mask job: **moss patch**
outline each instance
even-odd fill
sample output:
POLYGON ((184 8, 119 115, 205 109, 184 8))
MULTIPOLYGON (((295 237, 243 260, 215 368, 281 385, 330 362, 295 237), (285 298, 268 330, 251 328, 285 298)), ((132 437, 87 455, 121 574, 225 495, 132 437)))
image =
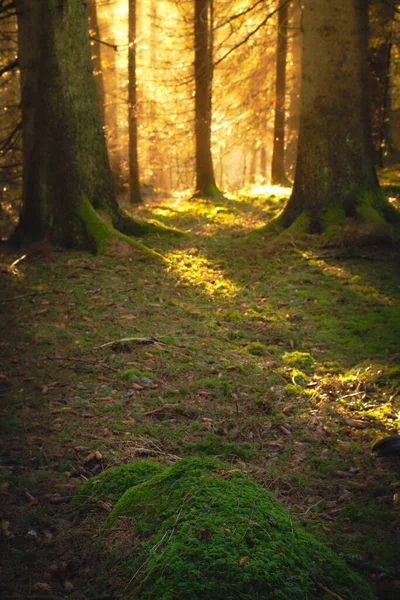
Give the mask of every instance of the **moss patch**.
MULTIPOLYGON (((90 240, 90 247, 94 254, 103 255, 107 250, 113 254, 125 254, 133 249, 139 250, 155 258, 160 259, 164 258, 160 254, 150 249, 128 236, 122 233, 106 222, 104 218, 98 214, 91 204, 88 199, 84 197, 80 205, 79 211, 79 215, 83 222, 84 226, 85 236, 90 240)), ((86 247, 84 240, 82 240, 82 248, 86 247)))
POLYGON ((120 565, 131 585, 125 591, 128 597, 134 594, 143 600, 178 600, 190 598, 194 600, 250 599, 301 600, 321 597, 321 586, 354 600, 365 600, 374 597, 368 585, 326 546, 314 538, 291 519, 290 514, 271 494, 230 466, 213 459, 188 458, 162 470, 152 478, 132 487, 121 497, 108 519, 107 524, 112 539, 112 527, 122 516, 125 532, 118 535, 117 552, 120 565))
POLYGON ((85 512, 93 509, 97 507, 99 502, 110 502, 114 504, 128 489, 145 481, 153 476, 158 472, 162 471, 163 467, 158 463, 143 460, 139 460, 134 463, 110 468, 98 475, 88 480, 75 496, 73 500, 73 508, 79 512, 85 512))

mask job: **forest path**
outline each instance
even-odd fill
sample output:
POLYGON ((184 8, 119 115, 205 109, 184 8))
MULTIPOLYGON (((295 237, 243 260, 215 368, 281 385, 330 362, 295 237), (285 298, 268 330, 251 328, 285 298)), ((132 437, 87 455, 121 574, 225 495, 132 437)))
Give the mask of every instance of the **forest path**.
MULTIPOLYGON (((109 593, 102 575, 118 587, 107 569, 107 560, 92 546, 103 524, 70 519, 71 498, 81 481, 107 467, 147 456, 169 463, 184 455, 211 454, 239 465, 275 494, 307 527, 347 554, 359 554, 374 567, 398 569, 398 504, 392 499, 400 481, 396 464, 371 457, 370 448, 376 439, 399 425, 399 393, 400 285, 397 256, 393 252, 374 249, 355 253, 326 251, 309 244, 291 242, 266 248, 264 239, 248 240, 246 233, 271 218, 282 205, 285 192, 261 190, 224 199, 216 204, 184 198, 153 198, 134 211, 135 216, 154 219, 187 232, 185 237, 155 236, 142 241, 165 256, 165 262, 156 262, 141 252, 94 257, 83 253, 58 251, 44 246, 18 262, 20 255, 2 255, 1 436, 3 461, 0 477, 4 573, 0 591, 7 598, 37 598, 43 595, 81 600, 109 593)), ((394 599, 399 589, 389 580, 381 597, 394 599)))

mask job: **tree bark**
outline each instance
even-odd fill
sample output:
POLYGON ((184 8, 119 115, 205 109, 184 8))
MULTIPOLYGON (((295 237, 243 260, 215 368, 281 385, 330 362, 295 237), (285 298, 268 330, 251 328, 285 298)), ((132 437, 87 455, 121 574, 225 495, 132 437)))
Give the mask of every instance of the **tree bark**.
POLYGON ((129 196, 131 204, 137 204, 142 202, 139 177, 138 146, 137 115, 136 54, 136 0, 129 0, 128 47, 128 75, 129 79, 128 100, 129 147, 129 196))
POLYGON ((105 90, 105 131, 110 164, 115 188, 118 195, 124 191, 123 187, 124 181, 122 173, 121 154, 121 146, 119 136, 119 129, 118 110, 119 96, 118 92, 119 86, 119 81, 117 65, 117 54, 118 48, 114 33, 117 29, 116 22, 118 18, 117 9, 117 3, 113 1, 107 7, 107 19, 102 21, 106 26, 102 28, 107 45, 103 45, 103 59, 105 90))
POLYGON ((288 40, 288 56, 287 61, 291 64, 290 72, 286 84, 287 90, 289 93, 289 99, 286 111, 285 169, 287 176, 293 179, 294 175, 297 156, 297 149, 300 111, 301 83, 301 62, 303 42, 302 21, 302 5, 298 2, 292 2, 289 6, 289 26, 291 33, 288 40))
POLYGON ((278 13, 278 36, 277 43, 276 76, 275 111, 273 151, 271 169, 271 184, 282 184, 286 182, 285 167, 285 111, 286 77, 287 43, 288 21, 288 4, 287 0, 281 0, 281 6, 278 13))
POLYGON ((16 0, 18 19, 19 58, 21 70, 21 88, 23 155, 23 207, 19 223, 10 241, 19 245, 46 238, 60 246, 87 249, 97 252, 104 250, 107 241, 113 234, 113 228, 99 217, 96 210, 106 213, 115 228, 126 234, 143 234, 145 227, 131 219, 121 211, 116 201, 103 131, 97 103, 90 51, 86 8, 80 0, 33 2, 29 0, 16 0))
POLYGON ((105 125, 105 96, 103 76, 101 60, 101 46, 100 41, 101 37, 97 13, 96 0, 90 0, 87 4, 88 9, 89 29, 91 40, 91 52, 96 90, 97 101, 99 109, 102 124, 105 125))
POLYGON ((368 223, 383 226, 386 218, 395 218, 396 213, 386 201, 380 190, 375 170, 370 132, 368 88, 368 0, 332 0, 322 3, 318 0, 305 0, 303 21, 304 33, 301 110, 297 162, 293 192, 282 214, 278 217, 277 222, 287 228, 312 232, 330 231, 337 225, 343 225, 347 219, 353 219, 354 225, 368 223))
POLYGON ((194 62, 195 80, 195 133, 196 151, 195 155, 196 173, 196 197, 216 197, 219 193, 215 180, 211 150, 211 132, 212 78, 211 37, 209 31, 210 20, 209 16, 210 0, 195 0, 194 36, 195 58, 194 62))
POLYGON ((375 0, 371 2, 370 17, 370 32, 369 55, 370 79, 372 106, 371 114, 372 122, 372 136, 375 154, 375 161, 378 166, 383 167, 385 153, 390 152, 390 146, 388 122, 388 108, 390 68, 393 32, 393 27, 395 12, 394 0, 375 0))

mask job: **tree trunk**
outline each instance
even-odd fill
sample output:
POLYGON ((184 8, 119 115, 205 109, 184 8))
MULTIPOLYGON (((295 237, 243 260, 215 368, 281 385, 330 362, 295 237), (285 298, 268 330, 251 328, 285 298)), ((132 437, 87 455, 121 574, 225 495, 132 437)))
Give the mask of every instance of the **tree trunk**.
POLYGON ((281 184, 286 183, 287 179, 285 173, 285 110, 286 76, 287 42, 288 20, 288 4, 287 0, 281 0, 281 6, 278 13, 278 36, 277 43, 276 76, 275 111, 273 151, 271 169, 271 184, 281 184))
POLYGON ((383 167, 385 153, 390 152, 390 145, 388 133, 388 108, 390 67, 393 32, 393 27, 395 12, 394 0, 375 0, 371 2, 370 19, 370 34, 369 55, 370 79, 372 106, 371 114, 372 122, 372 136, 375 153, 375 159, 378 166, 383 167))
POLYGON ((289 100, 286 112, 285 173, 293 180, 297 156, 297 149, 300 111, 301 83, 301 62, 303 41, 302 24, 302 7, 299 2, 292 2, 289 6, 289 28, 291 32, 288 41, 288 54, 287 61, 291 66, 286 84, 287 90, 289 93, 289 100))
POLYGON ((119 103, 119 81, 117 65, 117 55, 118 49, 115 33, 117 26, 116 22, 119 17, 117 10, 118 6, 116 1, 113 0, 107 8, 107 20, 102 22, 107 25, 103 28, 103 34, 107 43, 103 48, 103 59, 106 102, 105 105, 105 129, 109 158, 115 189, 118 195, 124 191, 123 186, 124 182, 122 174, 121 153, 121 146, 119 136, 118 103, 119 103))
POLYGON ((105 96, 103 76, 101 60, 101 46, 100 41, 101 37, 97 13, 96 0, 90 0, 87 4, 88 9, 89 29, 91 40, 91 52, 96 90, 97 102, 100 114, 102 124, 105 125, 105 96))
POLYGON ((137 204, 142 202, 139 178, 138 147, 137 114, 136 72, 136 0, 129 0, 128 49, 128 75, 129 73, 128 106, 129 140, 129 196, 131 204, 137 204))
POLYGON ((121 211, 116 201, 103 131, 98 108, 90 52, 86 7, 80 0, 33 2, 29 0, 17 0, 19 53, 21 72, 21 93, 23 148, 23 207, 19 223, 10 241, 19 245, 48 237, 59 246, 87 249, 97 252, 104 250, 108 242, 117 232, 97 215, 96 209, 108 215, 114 227, 125 234, 143 234, 145 227, 131 219, 121 211))
POLYGON ((397 212, 387 203, 380 190, 375 170, 370 133, 368 90, 368 0, 332 0, 322 3, 318 0, 306 0, 304 7, 304 34, 301 111, 297 162, 293 192, 286 207, 275 223, 295 231, 326 232, 333 235, 337 227, 344 225, 351 219, 351 225, 366 224, 373 229, 380 229, 385 225, 385 218, 396 218, 397 212))
POLYGON ((211 46, 209 28, 209 10, 210 4, 209 0, 195 0, 194 38, 195 54, 194 68, 195 72, 195 133, 196 151, 195 155, 196 171, 196 188, 195 197, 215 197, 219 195, 215 180, 211 150, 211 104, 212 100, 211 91, 212 71, 211 46))

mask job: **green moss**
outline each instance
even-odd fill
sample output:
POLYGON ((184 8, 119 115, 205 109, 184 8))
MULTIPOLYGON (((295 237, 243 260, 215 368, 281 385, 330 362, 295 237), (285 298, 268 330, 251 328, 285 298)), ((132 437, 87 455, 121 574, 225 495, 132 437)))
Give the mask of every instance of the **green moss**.
POLYGON ((79 208, 79 215, 84 223, 85 225, 86 233, 92 241, 92 250, 97 254, 103 254, 107 246, 111 240, 114 234, 113 228, 109 225, 100 217, 87 198, 83 196, 79 208))
POLYGON ((219 200, 224 197, 223 196, 222 192, 220 191, 216 185, 217 184, 213 184, 209 183, 205 187, 198 191, 193 195, 193 198, 203 198, 215 200, 219 200))
POLYGON ((120 378, 126 380, 140 378, 152 378, 154 374, 146 372, 142 372, 138 369, 132 368, 130 368, 126 370, 120 375, 120 378))
POLYGON ((294 235, 298 235, 305 234, 309 233, 310 229, 310 217, 304 212, 298 216, 290 226, 286 229, 286 233, 294 235))
POLYGON ((283 210, 265 225, 261 227, 251 230, 247 235, 248 238, 254 238, 262 236, 271 235, 276 235, 282 232, 284 228, 283 210))
MULTIPOLYGON (((79 209, 79 215, 84 225, 85 234, 89 241, 91 250, 96 254, 100 255, 104 253, 111 243, 113 239, 117 239, 125 243, 133 248, 137 249, 154 258, 165 260, 160 254, 150 249, 128 236, 122 233, 106 222, 108 216, 105 212, 102 218, 98 213, 86 197, 83 197, 79 209)), ((86 245, 82 239, 82 248, 86 248, 86 245)))
POLYGON ((347 217, 345 211, 344 206, 339 204, 335 204, 335 205, 328 207, 323 213, 321 221, 322 221, 322 228, 328 235, 330 230, 345 225, 347 221, 347 217))
POLYGON ((368 203, 364 203, 357 207, 357 215, 361 220, 362 222, 376 224, 374 225, 385 227, 387 224, 385 220, 381 214, 372 206, 368 203))
POLYGON ((248 460, 256 456, 260 446, 254 443, 247 442, 239 444, 232 442, 227 442, 219 436, 213 433, 209 432, 204 437, 204 439, 198 442, 185 442, 184 447, 185 451, 202 455, 220 457, 228 459, 234 457, 248 460))
POLYGON ((264 356, 270 354, 270 353, 268 349, 265 345, 259 342, 252 342, 246 346, 245 350, 252 355, 257 356, 264 356))
POLYGON ((323 585, 341 596, 355 600, 373 599, 373 595, 368 585, 325 545, 318 541, 292 520, 287 510, 268 492, 234 468, 213 459, 190 458, 182 460, 142 483, 131 488, 123 495, 108 518, 107 526, 111 527, 123 516, 124 531, 118 550, 118 560, 131 584, 125 590, 126 598, 136 594, 141 600, 209 600, 252 600, 256 598, 268 600, 309 600, 320 598, 321 594, 315 582, 323 585), (128 526, 132 532, 130 536, 126 533, 128 526))
POLYGON ((162 471, 163 467, 159 464, 151 461, 140 460, 132 464, 118 466, 109 468, 100 474, 89 479, 76 495, 73 500, 73 508, 79 512, 84 512, 95 509, 99 501, 115 503, 129 488, 142 482, 150 478, 158 472, 162 471))
POLYGON ((303 389, 298 385, 292 384, 288 384, 284 386, 283 391, 284 395, 289 398, 290 397, 298 397, 302 395, 303 393, 303 389))
POLYGON ((285 364, 295 367, 300 367, 305 370, 309 370, 313 369, 315 362, 312 356, 308 353, 304 352, 295 351, 290 353, 285 353, 282 358, 285 364))

